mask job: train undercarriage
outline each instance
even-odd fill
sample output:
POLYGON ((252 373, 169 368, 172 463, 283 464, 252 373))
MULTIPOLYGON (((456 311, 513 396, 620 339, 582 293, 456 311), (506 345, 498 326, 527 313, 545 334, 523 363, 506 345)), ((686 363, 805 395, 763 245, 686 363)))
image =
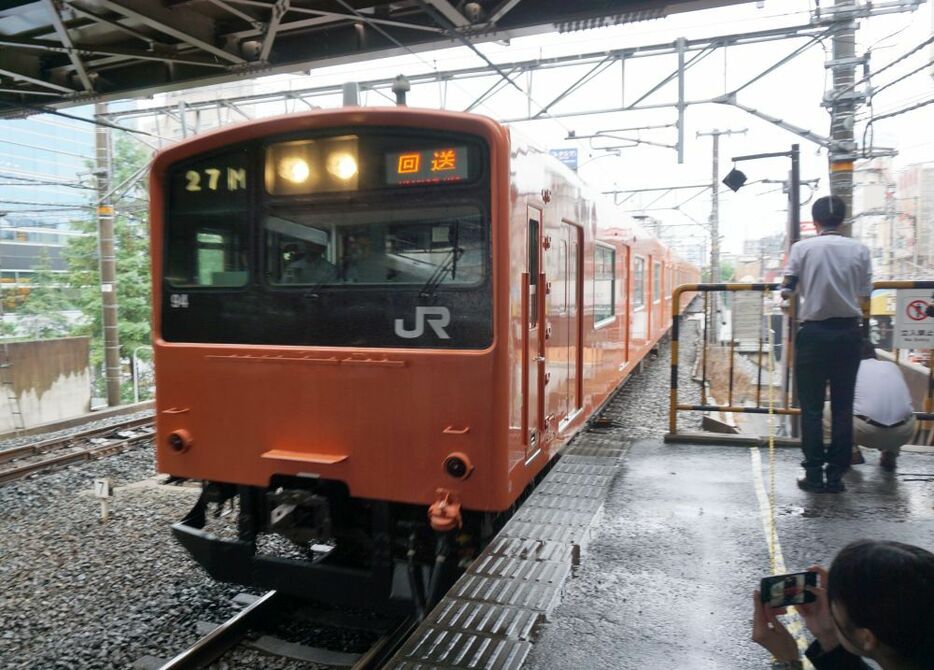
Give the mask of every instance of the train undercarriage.
POLYGON ((173 525, 173 535, 215 580, 281 591, 304 599, 388 613, 422 616, 437 602, 510 515, 463 511, 460 526, 442 533, 432 528, 425 506, 352 498, 343 482, 293 477, 276 479, 268 489, 206 481, 196 504, 182 521, 173 525), (210 516, 237 513, 236 537, 220 537, 210 531, 210 516), (271 535, 287 541, 292 551, 268 553, 262 547, 271 535))

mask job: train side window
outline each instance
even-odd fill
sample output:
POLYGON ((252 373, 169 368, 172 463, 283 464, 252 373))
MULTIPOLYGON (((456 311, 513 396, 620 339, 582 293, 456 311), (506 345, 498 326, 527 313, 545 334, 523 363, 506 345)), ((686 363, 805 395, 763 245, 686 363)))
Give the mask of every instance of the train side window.
POLYGON ((593 283, 594 320, 595 328, 602 322, 612 318, 615 314, 615 248, 598 244, 595 247, 593 283))
POLYGON ((635 257, 633 262, 632 297, 632 304, 634 309, 643 307, 645 303, 645 259, 640 257, 635 257))
POLYGON ((653 303, 661 301, 661 263, 656 261, 653 265, 652 293, 653 303))
POLYGON ((539 222, 533 219, 529 219, 528 238, 528 254, 527 265, 529 277, 529 327, 535 327, 538 322, 538 305, 537 284, 539 273, 539 250, 540 246, 539 231, 539 222))

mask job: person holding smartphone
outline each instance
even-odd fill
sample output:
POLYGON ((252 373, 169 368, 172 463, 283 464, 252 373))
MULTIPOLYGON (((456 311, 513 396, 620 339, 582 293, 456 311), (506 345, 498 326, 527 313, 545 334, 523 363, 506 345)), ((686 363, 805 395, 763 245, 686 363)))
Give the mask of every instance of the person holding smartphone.
MULTIPOLYGON (((817 670, 867 670, 871 667, 861 659, 870 658, 886 670, 931 670, 934 666, 934 554, 921 548, 897 542, 861 540, 846 546, 834 559, 829 572, 817 565, 808 570, 818 575, 818 585, 804 587, 816 597, 813 603, 794 605, 815 639, 804 653, 817 670)), ((754 595, 753 641, 767 649, 776 658, 774 667, 790 670, 802 668, 797 642, 777 617, 785 609, 767 607, 757 590, 754 595)))

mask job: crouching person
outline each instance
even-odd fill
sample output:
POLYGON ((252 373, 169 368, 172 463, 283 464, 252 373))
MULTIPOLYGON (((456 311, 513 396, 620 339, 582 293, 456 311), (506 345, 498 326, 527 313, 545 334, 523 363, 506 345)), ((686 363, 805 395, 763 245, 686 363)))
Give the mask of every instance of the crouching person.
MULTIPOLYGON (((911 440, 916 428, 916 424, 910 392, 898 364, 877 359, 875 349, 870 342, 864 342, 856 382, 853 409, 853 445, 852 463, 857 464, 865 462, 857 445, 877 449, 881 452, 880 467, 891 471, 896 468, 900 448, 911 440)), ((830 435, 831 419, 829 408, 825 406, 823 418, 824 435, 830 435)))

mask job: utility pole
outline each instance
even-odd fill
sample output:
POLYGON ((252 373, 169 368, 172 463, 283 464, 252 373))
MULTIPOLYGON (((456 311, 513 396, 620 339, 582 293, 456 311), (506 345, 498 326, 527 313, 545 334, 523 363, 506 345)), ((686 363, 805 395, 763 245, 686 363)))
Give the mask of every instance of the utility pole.
POLYGON ((847 217, 841 229, 842 235, 852 236, 853 176, 854 162, 857 157, 856 144, 854 140, 855 111, 857 105, 865 100, 865 95, 854 88, 856 65, 864 60, 855 56, 855 33, 857 25, 855 18, 856 0, 834 0, 833 23, 835 29, 832 40, 832 59, 826 66, 832 70, 833 90, 824 98, 831 117, 830 130, 831 145, 829 154, 830 184, 831 193, 841 198, 845 202, 847 217))
MULTIPOLYGON (((110 127, 102 123, 95 127, 96 164, 94 173, 97 178, 98 194, 97 208, 99 249, 100 284, 102 303, 102 325, 106 370, 107 401, 109 406, 120 405, 120 374, 121 374, 117 317, 117 297, 114 229, 114 212, 110 190, 112 172, 110 127)), ((107 112, 107 103, 95 103, 95 118, 103 121, 107 112)))
MULTIPOLYGON (((717 284, 720 280, 720 254, 719 231, 719 186, 720 182, 719 169, 719 140, 721 135, 745 134, 748 129, 734 130, 723 130, 715 129, 709 132, 697 132, 696 137, 711 136, 713 141, 712 156, 712 178, 711 182, 712 194, 710 221, 711 249, 710 254, 710 282, 717 284)), ((706 315, 712 327, 708 328, 709 339, 715 343, 718 339, 716 324, 718 294, 714 291, 711 302, 711 314, 706 315)))

